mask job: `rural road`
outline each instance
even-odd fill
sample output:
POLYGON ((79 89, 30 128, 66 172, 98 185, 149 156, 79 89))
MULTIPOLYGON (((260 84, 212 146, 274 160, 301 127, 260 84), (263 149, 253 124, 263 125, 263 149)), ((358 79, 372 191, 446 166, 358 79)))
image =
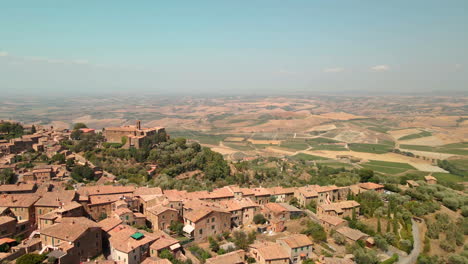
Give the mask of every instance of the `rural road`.
POLYGON ((411 220, 412 224, 413 228, 412 227, 412 232, 414 243, 412 252, 407 256, 400 256, 399 261, 396 263, 401 264, 411 264, 416 263, 418 257, 421 251, 421 240, 419 227, 417 223, 412 219, 411 220))

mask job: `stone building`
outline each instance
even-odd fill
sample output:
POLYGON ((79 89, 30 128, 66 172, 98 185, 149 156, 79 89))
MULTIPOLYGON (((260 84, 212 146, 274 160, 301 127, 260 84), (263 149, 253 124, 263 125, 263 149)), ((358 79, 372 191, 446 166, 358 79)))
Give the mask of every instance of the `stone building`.
POLYGON ((141 127, 141 121, 137 120, 135 126, 112 127, 104 128, 103 131, 103 135, 108 143, 124 143, 124 148, 128 148, 132 147, 136 148, 140 148, 144 139, 150 136, 157 135, 166 136, 165 130, 166 129, 162 127, 144 128, 141 127))

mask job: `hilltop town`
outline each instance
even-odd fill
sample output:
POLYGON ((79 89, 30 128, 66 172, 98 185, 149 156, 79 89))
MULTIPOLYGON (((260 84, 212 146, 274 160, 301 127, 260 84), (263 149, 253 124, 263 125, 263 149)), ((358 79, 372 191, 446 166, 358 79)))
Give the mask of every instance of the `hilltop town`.
MULTIPOLYGON (((466 197, 463 185, 424 173, 402 163, 366 160, 352 155, 337 155, 335 162, 305 154, 288 158, 246 157, 238 161, 226 161, 221 154, 202 147, 197 141, 171 137, 164 127, 144 128, 140 120, 133 125, 93 129, 82 123, 75 124, 71 130, 39 125, 26 125, 11 121, 2 121, 0 148, 0 260, 5 262, 36 258, 53 263, 302 263, 410 263, 422 258, 428 261, 445 261, 465 257, 464 243, 468 232, 466 197), (404 169, 408 173, 389 177, 382 169, 404 169)), ((456 174, 452 163, 445 163, 440 160, 424 160, 433 166, 441 165, 456 174)))

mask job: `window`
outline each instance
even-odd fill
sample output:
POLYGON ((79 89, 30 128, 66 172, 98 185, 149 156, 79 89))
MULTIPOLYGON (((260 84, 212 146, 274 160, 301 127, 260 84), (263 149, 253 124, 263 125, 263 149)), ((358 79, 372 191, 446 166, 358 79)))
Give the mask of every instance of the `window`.
POLYGON ((214 216, 212 219, 212 222, 216 221, 215 220, 214 216))
POLYGON ((216 229, 215 228, 215 225, 212 225, 212 230, 216 229))
POLYGON ((202 234, 203 233, 203 229, 200 229, 199 232, 199 234, 202 234))

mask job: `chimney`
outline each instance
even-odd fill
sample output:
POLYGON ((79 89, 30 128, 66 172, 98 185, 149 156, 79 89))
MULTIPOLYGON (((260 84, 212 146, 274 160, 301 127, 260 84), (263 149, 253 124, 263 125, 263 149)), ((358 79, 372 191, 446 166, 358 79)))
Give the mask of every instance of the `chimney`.
POLYGON ((142 121, 138 120, 136 122, 136 128, 139 130, 141 130, 141 122, 142 121))

